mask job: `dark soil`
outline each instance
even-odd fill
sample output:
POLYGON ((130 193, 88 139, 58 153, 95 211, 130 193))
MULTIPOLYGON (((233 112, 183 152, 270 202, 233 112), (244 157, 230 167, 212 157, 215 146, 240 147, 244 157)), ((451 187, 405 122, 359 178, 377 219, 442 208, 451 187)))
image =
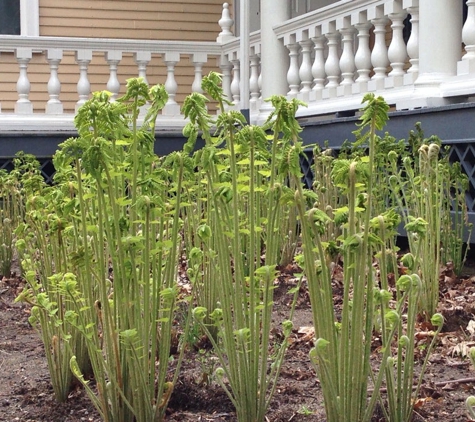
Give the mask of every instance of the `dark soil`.
MULTIPOLYGON (((55 422, 100 421, 98 414, 79 386, 72 391, 66 403, 57 403, 53 395, 43 347, 39 336, 28 323, 29 306, 13 301, 23 286, 19 278, 3 279, 0 283, 0 421, 20 421, 24 422, 43 421, 55 422)), ((475 319, 475 264, 467 264, 461 277, 454 277, 449 268, 445 269, 441 277, 441 298, 439 311, 445 315, 446 323, 426 372, 423 388, 415 406, 414 421, 467 421, 464 402, 468 396, 475 393, 475 371, 467 356, 468 349, 475 344, 475 333, 469 323, 475 319)), ((305 286, 302 287, 294 320, 295 328, 273 401, 266 418, 270 422, 325 421, 323 405, 318 381, 308 359, 308 353, 313 343, 312 318, 305 286)), ((191 348, 187 353, 179 379, 169 403, 167 421, 236 421, 233 407, 226 395, 213 381, 202 376, 214 360, 191 348)), ((290 298, 284 293, 296 282, 292 275, 284 273, 275 292, 275 315, 276 329, 274 335, 278 335, 278 322, 288 317, 290 298)), ((417 337, 422 352, 427 341, 427 328, 421 323, 417 337)), ((375 414, 374 421, 384 421, 381 417, 375 414)))

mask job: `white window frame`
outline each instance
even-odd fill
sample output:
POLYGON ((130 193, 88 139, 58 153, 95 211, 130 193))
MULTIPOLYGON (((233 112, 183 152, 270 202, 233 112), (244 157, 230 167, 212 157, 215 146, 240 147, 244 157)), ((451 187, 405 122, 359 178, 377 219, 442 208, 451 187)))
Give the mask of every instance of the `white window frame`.
POLYGON ((39 36, 39 0, 20 0, 20 28, 21 36, 30 36, 35 37, 39 36))

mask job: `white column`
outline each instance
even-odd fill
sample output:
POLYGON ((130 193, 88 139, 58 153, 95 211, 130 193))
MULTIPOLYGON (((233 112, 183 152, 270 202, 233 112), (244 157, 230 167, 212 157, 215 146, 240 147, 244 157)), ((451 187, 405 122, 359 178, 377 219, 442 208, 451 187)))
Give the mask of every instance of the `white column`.
POLYGON ((456 74, 458 61, 461 57, 461 45, 462 41, 461 37, 462 27, 462 1, 450 1, 450 7, 447 7, 447 0, 420 0, 419 7, 420 14, 419 37, 420 42, 419 55, 419 76, 415 83, 421 87, 436 87, 449 76, 456 74))
MULTIPOLYGON (((272 26, 282 23, 290 18, 290 2, 287 0, 261 0, 261 62, 262 84, 262 98, 266 99, 273 95, 286 95, 288 90, 287 77, 287 72, 289 68, 289 60, 288 51, 281 41, 277 39, 272 26)), ((271 110, 269 103, 264 102, 261 111, 267 106, 267 110, 271 110)))
POLYGON ((249 38, 250 28, 250 0, 240 0, 240 65, 241 69, 240 94, 240 107, 246 119, 250 120, 248 115, 250 106, 250 42, 249 38))
POLYGON ((46 58, 49 64, 50 68, 50 77, 47 86, 49 97, 49 99, 46 105, 46 114, 63 114, 63 105, 59 99, 59 95, 61 90, 61 84, 58 75, 58 70, 59 64, 63 57, 63 51, 60 49, 48 49, 46 54, 46 58))

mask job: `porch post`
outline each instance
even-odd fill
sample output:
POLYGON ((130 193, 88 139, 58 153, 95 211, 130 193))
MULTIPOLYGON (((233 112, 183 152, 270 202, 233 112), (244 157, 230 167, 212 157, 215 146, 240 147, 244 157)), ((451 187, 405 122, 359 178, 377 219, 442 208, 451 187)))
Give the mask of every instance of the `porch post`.
MULTIPOLYGON (((261 64, 262 86, 262 97, 264 100, 273 95, 286 95, 288 90, 287 76, 287 72, 289 68, 289 58, 288 51, 284 45, 277 38, 273 30, 273 26, 283 22, 290 18, 290 1, 286 0, 261 0, 261 64)), ((270 105, 264 102, 261 110, 270 111, 270 105)))
POLYGON ((438 96, 437 88, 446 78, 456 74, 457 70, 457 62, 460 60, 462 52, 462 41, 461 37, 462 29, 462 1, 451 1, 449 6, 447 0, 420 0, 419 7, 420 12, 419 17, 419 38, 420 42, 419 47, 419 76, 415 82, 416 88, 426 89, 435 91, 433 96, 438 96))

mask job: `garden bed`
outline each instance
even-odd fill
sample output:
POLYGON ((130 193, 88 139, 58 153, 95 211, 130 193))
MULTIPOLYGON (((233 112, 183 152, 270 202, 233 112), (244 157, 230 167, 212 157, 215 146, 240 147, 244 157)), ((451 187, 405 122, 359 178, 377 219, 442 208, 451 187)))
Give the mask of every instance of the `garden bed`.
MULTIPOLYGON (((24 422, 43 421, 56 422, 100 421, 99 416, 80 386, 75 386, 65 404, 56 403, 50 383, 48 370, 42 343, 38 335, 28 323, 29 306, 22 303, 14 303, 14 299, 23 286, 23 282, 17 278, 0 281, 0 421, 19 421, 24 422)), ((466 421, 464 402, 467 396, 475 393, 475 370, 465 355, 469 347, 475 345, 475 334, 469 325, 475 309, 475 264, 471 259, 466 265, 461 277, 455 278, 447 268, 441 273, 441 298, 439 310, 445 317, 445 326, 428 366, 421 394, 415 405, 415 421, 466 421)), ((297 309, 294 318, 294 329, 279 380, 277 391, 267 415, 268 421, 325 421, 323 405, 318 381, 307 357, 312 344, 312 318, 306 290, 304 285, 300 291, 297 309)), ((218 385, 211 380, 202 379, 212 360, 209 356, 200 360, 200 354, 211 353, 191 347, 185 358, 178 382, 168 406, 167 421, 237 421, 232 404, 218 385)), ((275 291, 274 321, 281 321, 288 314, 289 296, 284 294, 294 282, 291 271, 281 275, 279 286, 275 291)), ((421 323, 416 330, 421 356, 427 340, 427 328, 421 323)), ((374 421, 384 420, 375 413, 374 421)), ((276 327, 272 335, 280 334, 276 327)), ((338 282, 334 289, 338 294, 338 282)))

